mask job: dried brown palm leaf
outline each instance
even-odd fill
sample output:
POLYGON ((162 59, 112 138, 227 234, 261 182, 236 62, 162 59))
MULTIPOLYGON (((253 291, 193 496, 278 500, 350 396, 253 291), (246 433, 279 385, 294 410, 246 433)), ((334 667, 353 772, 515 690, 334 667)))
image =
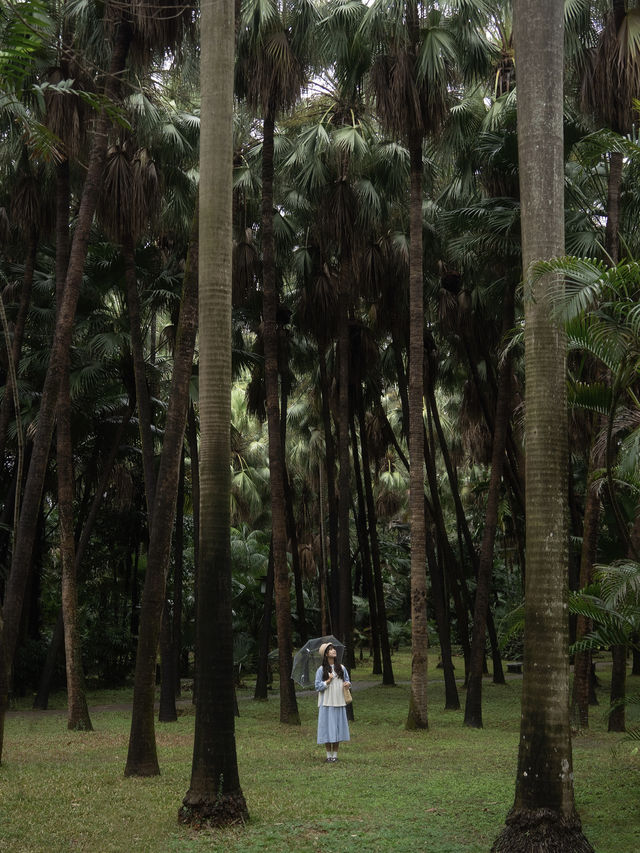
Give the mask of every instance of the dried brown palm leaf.
MULTIPOLYGON (((76 156, 81 149, 85 138, 86 118, 86 110, 82 100, 74 91, 56 92, 49 88, 45 90, 46 125, 61 141, 64 155, 69 158, 76 156)), ((47 78, 49 83, 56 85, 68 78, 61 68, 52 68, 47 78)), ((78 87, 78 82, 74 80, 74 88, 78 87)))
POLYGON ((337 326, 338 302, 338 286, 337 277, 325 266, 322 271, 308 284, 301 289, 295 310, 297 327, 311 334, 319 341, 326 342, 335 337, 337 326))
POLYGON ((317 573, 317 566, 311 545, 307 543, 299 543, 298 548, 300 569, 304 578, 309 580, 314 578, 317 573))
POLYGON ((463 387, 463 393, 458 420, 458 425, 461 442, 467 456, 473 461, 482 464, 489 464, 491 458, 492 438, 484 419, 482 408, 475 385, 467 380, 463 387))
POLYGON ((247 227, 243 238, 235 243, 233 249, 233 264, 232 271, 233 305, 238 306, 246 304, 250 296, 256 289, 260 271, 260 259, 253 240, 253 231, 247 227))

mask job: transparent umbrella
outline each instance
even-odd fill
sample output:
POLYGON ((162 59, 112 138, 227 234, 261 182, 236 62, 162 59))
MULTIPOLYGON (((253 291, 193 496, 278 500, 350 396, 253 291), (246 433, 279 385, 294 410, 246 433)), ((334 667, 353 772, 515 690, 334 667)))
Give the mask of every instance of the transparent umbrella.
POLYGON ((337 651, 337 664, 342 662, 345 646, 331 634, 323 637, 314 638, 307 641, 294 656, 291 674, 291 678, 303 687, 313 686, 315 682, 315 672, 322 662, 319 650, 322 644, 331 643, 337 651))

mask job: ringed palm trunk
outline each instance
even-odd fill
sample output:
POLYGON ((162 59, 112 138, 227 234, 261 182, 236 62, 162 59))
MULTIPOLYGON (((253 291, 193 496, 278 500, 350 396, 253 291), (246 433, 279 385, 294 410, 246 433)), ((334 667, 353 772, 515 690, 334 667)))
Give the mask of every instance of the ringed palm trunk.
POLYGON ((198 218, 197 211, 193 221, 184 280, 167 416, 153 508, 153 525, 151 529, 147 566, 142 596, 134 681, 132 717, 125 776, 150 776, 159 774, 155 737, 154 714, 156 661, 163 611, 165 604, 166 580, 176 508, 181 456, 189 401, 189 384, 191 375, 197 323, 198 218))
POLYGON ((493 851, 569 851, 584 853, 593 849, 583 834, 574 801, 571 740, 569 719, 567 475, 568 459, 565 349, 564 335, 552 318, 550 295, 563 286, 557 277, 547 276, 532 282, 529 266, 536 261, 564 254, 564 185, 562 88, 557 85, 563 76, 563 7, 554 0, 541 0, 537 5, 518 0, 514 4, 514 28, 518 73, 518 138, 525 304, 526 434, 526 533, 527 563, 525 597, 525 644, 520 739, 514 804, 504 829, 494 844, 493 851))
POLYGON ((286 515, 279 405, 278 372, 277 303, 273 230, 273 173, 274 115, 272 110, 268 108, 264 117, 262 181, 262 238, 263 260, 263 335, 264 341, 266 406, 269 442, 269 458, 274 566, 274 583, 279 659, 280 701, 280 722, 292 724, 300 724, 294 685, 290 677, 292 664, 292 634, 290 600, 290 584, 286 553, 286 515))
POLYGON ((179 821, 199 825, 204 821, 220 824, 247 820, 248 811, 239 780, 235 736, 231 586, 230 521, 231 324, 233 63, 234 53, 234 7, 231 0, 222 0, 215 4, 204 4, 201 14, 201 64, 202 124, 200 144, 201 251, 199 276, 201 461, 200 468, 200 535, 197 610, 197 702, 191 783, 179 813, 179 821))
POLYGON ((423 361, 424 357, 424 325, 422 247, 422 137, 415 133, 409 143, 410 157, 410 238, 409 311, 410 338, 409 349, 409 412, 410 490, 409 499, 411 534, 411 604, 412 638, 410 700, 406 726, 410 729, 428 729, 427 706, 427 652, 428 642, 426 606, 427 602, 424 485, 423 361))
MULTIPOLYGON (((26 482, 17 536, 10 573, 5 590, 2 633, 0 639, 0 759, 2 754, 4 722, 8 699, 8 678, 15 651, 26 589, 29 577, 39 509, 54 425, 59 388, 70 346, 77 302, 81 285, 93 218, 100 189, 105 158, 109 118, 103 111, 96 121, 83 191, 71 248, 63 298, 57 322, 40 405, 38 424, 26 482)), ((104 91, 105 101, 115 99, 120 74, 124 69, 131 39, 130 27, 121 21, 117 26, 110 67, 104 91)))
MULTIPOLYGON (((482 729, 482 677, 491 581, 493 565, 494 548, 507 433, 510 415, 511 387, 511 358, 508 354, 503 360, 499 369, 497 398, 494 425, 490 481, 488 490, 484 529, 480 552, 475 602, 470 668, 465 708, 464 725, 482 729)), ((503 335, 514 325, 514 297, 512 285, 507 282, 503 305, 503 335)))

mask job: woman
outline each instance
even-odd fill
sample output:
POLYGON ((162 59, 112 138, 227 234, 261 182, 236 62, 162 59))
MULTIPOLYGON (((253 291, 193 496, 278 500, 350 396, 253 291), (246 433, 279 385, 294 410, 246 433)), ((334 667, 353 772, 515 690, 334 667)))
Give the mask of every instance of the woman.
POLYGON ((326 762, 334 764, 337 760, 339 742, 350 740, 346 711, 346 705, 343 688, 350 685, 349 676, 346 668, 336 662, 337 654, 336 650, 331 643, 324 643, 319 647, 319 652, 322 658, 322 665, 317 669, 315 679, 315 688, 318 692, 318 705, 319 709, 317 743, 326 745, 326 762))

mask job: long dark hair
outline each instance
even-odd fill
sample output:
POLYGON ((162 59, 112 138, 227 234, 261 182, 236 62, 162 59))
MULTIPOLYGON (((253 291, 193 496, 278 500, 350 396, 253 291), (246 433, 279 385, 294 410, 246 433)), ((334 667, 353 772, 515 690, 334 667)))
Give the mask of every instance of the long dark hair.
MULTIPOLYGON (((323 671, 322 680, 326 681, 329 677, 330 670, 330 666, 328 659, 328 651, 332 648, 336 649, 334 646, 330 645, 325 651, 323 656, 322 665, 323 671)), ((344 680, 344 674, 342 664, 337 663, 337 657, 334 666, 335 675, 344 680)))

